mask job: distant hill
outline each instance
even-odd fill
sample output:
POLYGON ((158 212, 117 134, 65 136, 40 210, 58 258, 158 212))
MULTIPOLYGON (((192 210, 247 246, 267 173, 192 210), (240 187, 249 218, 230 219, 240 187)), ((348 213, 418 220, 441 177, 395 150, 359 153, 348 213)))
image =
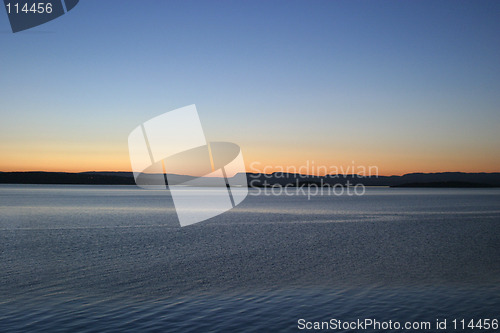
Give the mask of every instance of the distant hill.
MULTIPOLYGON (((414 173, 396 176, 363 177, 355 175, 337 175, 315 176, 287 173, 260 174, 246 173, 249 186, 256 187, 279 186, 332 186, 336 184, 347 185, 363 184, 367 186, 421 187, 500 187, 500 173, 477 173, 446 172, 442 173, 414 173)), ((53 172, 0 172, 0 183, 21 184, 84 184, 107 185, 135 185, 134 178, 132 172, 91 172, 75 173, 53 172)), ((175 183, 179 183, 194 178, 189 176, 175 175, 169 175, 169 179, 175 183)))
POLYGON ((443 181, 439 182, 430 182, 410 183, 406 183, 399 185, 394 185, 391 187, 414 187, 437 188, 486 188, 495 187, 497 186, 487 184, 456 181, 443 181))
POLYGON ((247 173, 247 178, 250 186, 260 187, 273 186, 285 186, 288 184, 293 184, 300 187, 304 184, 321 186, 325 186, 339 184, 344 185, 354 185, 360 183, 366 186, 394 186, 417 187, 444 187, 449 186, 453 183, 453 187, 457 187, 461 184, 465 187, 471 187, 470 184, 475 184, 477 188, 481 186, 496 187, 500 187, 500 173, 473 173, 451 172, 446 172, 442 173, 416 173, 406 174, 402 176, 391 176, 363 177, 355 175, 327 175, 322 177, 288 173, 275 173, 267 175, 259 174, 247 173))
POLYGON ((406 174, 400 177, 397 181, 395 185, 401 184, 420 183, 447 182, 459 182, 477 184, 500 186, 500 173, 473 173, 451 172, 444 172, 442 173, 416 173, 406 174))

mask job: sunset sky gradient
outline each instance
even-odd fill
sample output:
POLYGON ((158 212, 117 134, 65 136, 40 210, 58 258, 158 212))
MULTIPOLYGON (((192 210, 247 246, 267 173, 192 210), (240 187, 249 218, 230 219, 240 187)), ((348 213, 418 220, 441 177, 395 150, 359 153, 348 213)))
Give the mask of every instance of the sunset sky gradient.
POLYGON ((0 9, 0 154, 0 171, 131 171, 127 143, 128 134, 141 123, 162 113, 195 103, 208 141, 228 141, 240 144, 247 166, 257 161, 263 166, 301 166, 312 160, 317 165, 354 165, 377 166, 381 175, 443 171, 500 172, 500 1, 139 1, 83 0, 71 12, 47 24, 16 34, 11 33, 6 12, 0 9))

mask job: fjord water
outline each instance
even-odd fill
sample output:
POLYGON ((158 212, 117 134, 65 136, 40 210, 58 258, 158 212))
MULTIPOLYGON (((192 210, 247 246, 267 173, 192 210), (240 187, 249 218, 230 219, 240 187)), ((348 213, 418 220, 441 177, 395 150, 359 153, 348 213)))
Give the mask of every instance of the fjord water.
MULTIPOLYGON (((432 189, 368 188, 364 196, 328 195, 308 197, 302 194, 268 196, 255 190, 236 208, 210 220, 183 228, 179 227, 172 201, 167 191, 150 191, 129 186, 5 185, 0 186, 0 331, 72 331, 85 332, 155 330, 167 332, 273 332, 299 331, 297 320, 326 321, 334 318, 346 321, 369 318, 385 321, 428 321, 434 323, 438 319, 458 319, 500 318, 500 189, 432 189)), ((205 195, 211 189, 200 189, 200 195, 205 195)))

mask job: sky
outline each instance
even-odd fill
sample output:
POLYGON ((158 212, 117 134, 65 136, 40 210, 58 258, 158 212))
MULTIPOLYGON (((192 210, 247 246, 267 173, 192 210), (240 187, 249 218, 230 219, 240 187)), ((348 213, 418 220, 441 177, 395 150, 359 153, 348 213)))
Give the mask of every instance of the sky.
POLYGON ((6 12, 0 9, 0 171, 131 171, 127 142, 128 134, 140 124, 165 112, 196 103, 207 141, 227 141, 239 144, 248 169, 270 171, 313 164, 317 166, 376 166, 380 175, 399 175, 412 172, 500 172, 500 1, 227 1, 82 0, 71 12, 46 24, 15 34, 11 32, 6 12))

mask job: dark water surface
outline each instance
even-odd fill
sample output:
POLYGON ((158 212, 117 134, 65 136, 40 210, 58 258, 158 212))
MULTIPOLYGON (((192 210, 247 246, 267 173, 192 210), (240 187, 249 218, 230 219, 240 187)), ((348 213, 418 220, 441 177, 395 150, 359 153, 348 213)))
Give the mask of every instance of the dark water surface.
POLYGON ((427 321, 435 325, 436 319, 448 319, 448 332, 453 319, 500 319, 500 189, 410 189, 368 188, 364 196, 288 196, 251 195, 237 208, 205 222, 182 228, 178 224, 171 200, 167 192, 142 190, 131 186, 84 186, 0 185, 0 331, 77 331, 88 332, 154 330, 168 332, 259 332, 298 331, 298 320, 327 321, 333 318, 347 321, 370 318, 382 321, 427 321))

